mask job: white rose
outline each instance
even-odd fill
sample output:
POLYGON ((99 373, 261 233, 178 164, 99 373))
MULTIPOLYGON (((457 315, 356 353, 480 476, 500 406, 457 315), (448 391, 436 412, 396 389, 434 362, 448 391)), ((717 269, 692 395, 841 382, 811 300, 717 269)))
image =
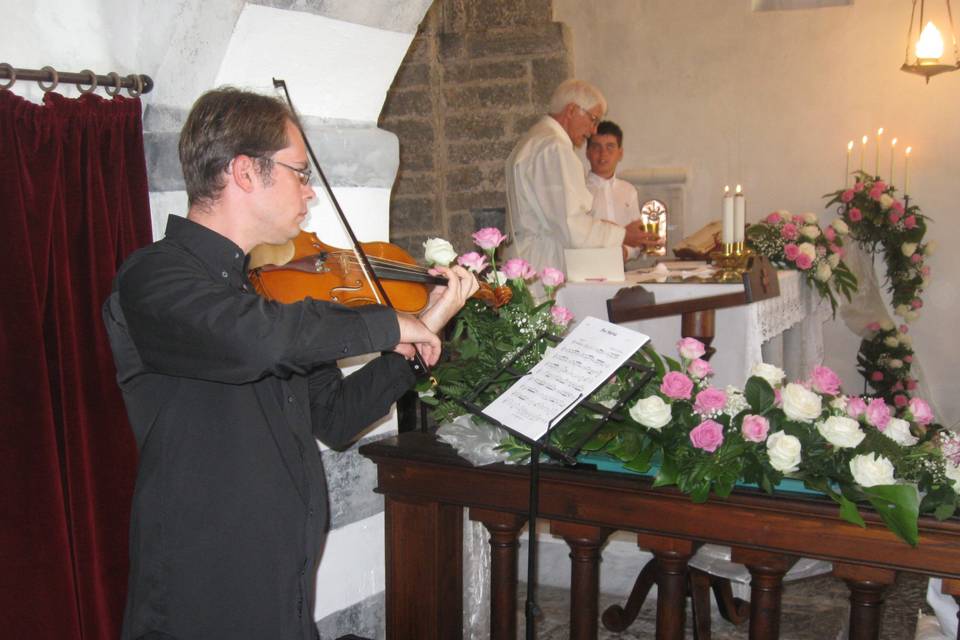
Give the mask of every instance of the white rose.
POLYGON ((885 193, 881 195, 879 202, 883 210, 889 209, 893 203, 893 198, 888 194, 885 193))
POLYGON ((909 313, 910 309, 909 305, 901 304, 896 307, 894 311, 895 314, 901 317, 906 317, 907 313, 909 313))
POLYGON ((767 381, 771 387, 775 388, 782 384, 785 377, 785 372, 781 369, 773 365, 765 363, 758 363, 751 369, 751 375, 760 377, 767 381))
POLYGON ((822 282, 827 282, 831 278, 832 274, 832 270, 828 262, 820 262, 816 270, 815 277, 816 280, 822 282))
POLYGON ((888 319, 885 319, 880 322, 880 326, 883 331, 890 331, 895 327, 892 321, 888 319))
POLYGON ((848 400, 847 396, 843 395, 840 395, 831 400, 828 404, 830 408, 842 413, 846 411, 846 408, 848 400))
POLYGON ((912 256, 915 252, 917 248, 917 243, 906 242, 901 245, 901 249, 904 256, 908 257, 912 256))
POLYGON ((821 232, 818 226, 812 225, 808 225, 801 228, 801 234, 806 237, 810 239, 815 239, 819 236, 821 232))
POLYGON ((801 461, 801 443, 796 437, 789 435, 782 431, 778 431, 768 437, 766 445, 768 457, 773 468, 784 473, 790 473, 797 470, 801 461))
POLYGON ((817 215, 812 212, 806 212, 801 214, 805 223, 810 224, 817 224, 818 220, 817 215))
POLYGON ((924 255, 929 256, 933 255, 937 248, 937 244, 935 240, 932 240, 925 244, 923 250, 924 255))
POLYGON ((919 316, 919 312, 913 311, 907 311, 903 316, 907 323, 913 322, 917 320, 919 316))
POLYGON ((807 255, 811 260, 816 259, 817 255, 815 246, 810 243, 801 243, 798 247, 800 253, 807 255))
POLYGON ((906 334, 901 334, 898 340, 900 344, 908 347, 912 345, 912 337, 906 334))
POLYGON ((830 416, 824 421, 818 422, 816 426, 819 433, 829 442, 835 446, 841 448, 853 448, 860 444, 865 437, 865 433, 861 429, 859 423, 855 420, 848 417, 836 416, 830 416))
POLYGON ((502 271, 497 270, 496 272, 491 271, 491 272, 487 274, 485 278, 487 282, 496 287, 507 285, 508 279, 502 271))
POLYGON ((898 369, 902 367, 904 363, 900 359, 892 358, 886 363, 890 369, 898 369))
POLYGON ((839 264, 841 260, 840 254, 833 253, 828 256, 827 261, 829 265, 832 269, 836 269, 839 264))
POLYGON ((659 430, 670 422, 672 417, 671 406, 665 402, 658 395, 654 395, 640 400, 629 409, 629 413, 632 418, 640 424, 649 428, 659 430))
POLYGON ((782 392, 783 409, 788 418, 795 421, 810 422, 820 416, 822 405, 820 396, 799 384, 789 382, 782 392))
POLYGON ((891 418, 883 432, 885 436, 903 446, 912 446, 918 442, 918 438, 912 435, 910 431, 910 424, 905 420, 898 418, 891 418))
POLYGON ((837 218, 831 223, 836 232, 841 235, 845 235, 849 233, 849 228, 847 224, 841 218, 837 218))
POLYGON ((899 341, 897 337, 893 336, 889 336, 884 339, 884 343, 887 347, 894 348, 899 345, 899 341))
POLYGON ((946 461, 945 466, 945 474, 948 480, 950 480, 955 489, 960 485, 960 466, 955 465, 949 461, 946 461))
POLYGON ((443 266, 447 266, 457 258, 457 254, 451 243, 444 239, 440 238, 429 238, 423 245, 425 250, 424 255, 425 260, 429 263, 443 266))
POLYGON ((894 475, 894 468, 891 462, 884 457, 877 454, 863 454, 855 456, 850 462, 849 466, 854 479, 863 488, 881 485, 890 485, 895 484, 894 475))

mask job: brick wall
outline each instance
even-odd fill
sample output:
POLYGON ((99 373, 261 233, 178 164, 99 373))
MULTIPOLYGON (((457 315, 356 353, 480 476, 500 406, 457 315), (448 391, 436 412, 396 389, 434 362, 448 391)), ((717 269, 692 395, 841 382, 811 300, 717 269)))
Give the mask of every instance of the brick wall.
POLYGON ((424 20, 388 94, 378 125, 397 134, 400 142, 400 168, 391 199, 390 240, 408 249, 417 258, 422 257, 422 242, 428 237, 447 237, 461 253, 470 249, 478 215, 489 221, 490 217, 478 210, 506 207, 504 163, 515 142, 544 112, 554 87, 572 75, 572 51, 569 32, 564 25, 552 21, 551 0, 437 0, 424 20))

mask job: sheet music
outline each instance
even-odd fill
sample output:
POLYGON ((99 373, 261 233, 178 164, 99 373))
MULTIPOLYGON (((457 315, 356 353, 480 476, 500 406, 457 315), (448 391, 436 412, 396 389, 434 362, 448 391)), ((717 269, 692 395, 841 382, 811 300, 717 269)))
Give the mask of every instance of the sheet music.
POLYGON ((650 339, 647 335, 589 316, 576 326, 572 332, 523 377, 484 409, 484 413, 523 435, 536 440, 609 377, 641 347, 650 339))

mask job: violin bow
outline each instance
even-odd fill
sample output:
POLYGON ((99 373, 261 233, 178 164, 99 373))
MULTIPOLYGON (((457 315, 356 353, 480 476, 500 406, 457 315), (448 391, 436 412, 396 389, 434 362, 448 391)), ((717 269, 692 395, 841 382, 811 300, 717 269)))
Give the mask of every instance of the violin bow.
MULTIPOLYGON (((326 194, 333 206, 343 227, 349 236, 353 251, 357 258, 363 275, 371 285, 374 295, 378 298, 378 302, 387 306, 394 308, 380 281, 337 200, 307 137, 291 99, 285 80, 273 77, 272 81, 275 89, 282 89, 287 103, 294 117, 293 121, 301 135, 310 158, 326 194)), ((409 361, 412 370, 419 377, 425 377, 429 375, 430 369, 417 350, 415 348, 413 361, 409 361)))

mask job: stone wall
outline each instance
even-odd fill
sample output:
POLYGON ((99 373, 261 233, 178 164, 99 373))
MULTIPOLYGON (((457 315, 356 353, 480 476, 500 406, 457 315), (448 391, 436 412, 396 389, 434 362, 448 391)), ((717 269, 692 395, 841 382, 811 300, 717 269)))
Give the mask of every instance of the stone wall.
POLYGON ((552 0, 437 0, 424 20, 388 94, 378 126, 397 134, 400 142, 400 169, 391 199, 390 240, 408 249, 416 258, 422 256, 422 242, 428 237, 447 237, 461 253, 470 249, 478 216, 484 220, 479 224, 503 223, 479 210, 506 207, 504 163, 517 139, 544 112, 554 87, 572 74, 573 58, 569 31, 564 25, 552 21, 552 0))

